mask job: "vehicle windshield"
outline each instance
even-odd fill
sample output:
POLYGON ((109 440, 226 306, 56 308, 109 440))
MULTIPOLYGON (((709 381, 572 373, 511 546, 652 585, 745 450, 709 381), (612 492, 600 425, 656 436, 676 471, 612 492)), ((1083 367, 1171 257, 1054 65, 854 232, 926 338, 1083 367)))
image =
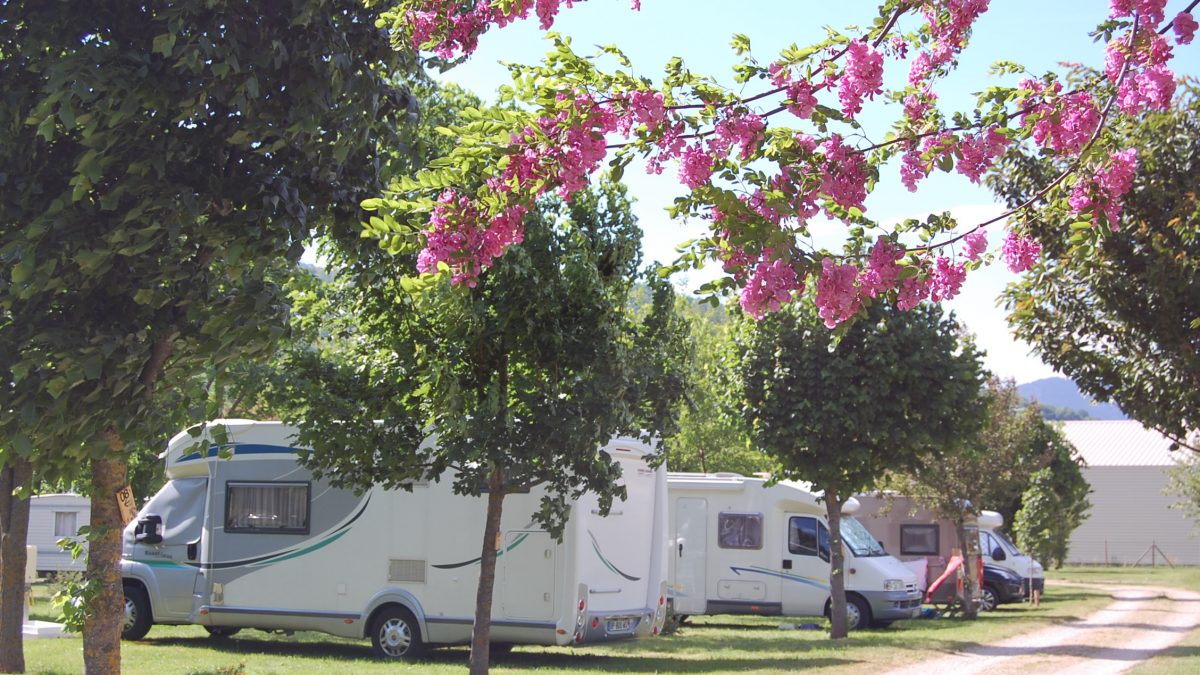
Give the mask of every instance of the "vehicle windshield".
POLYGON ((844 543, 856 557, 886 556, 887 554, 883 547, 867 530, 861 523, 851 516, 846 516, 841 519, 841 532, 844 543))
POLYGON ((990 533, 997 538, 1006 549, 1008 554, 1012 556, 1019 556, 1023 555, 1019 548, 1002 532, 998 530, 994 530, 990 533))

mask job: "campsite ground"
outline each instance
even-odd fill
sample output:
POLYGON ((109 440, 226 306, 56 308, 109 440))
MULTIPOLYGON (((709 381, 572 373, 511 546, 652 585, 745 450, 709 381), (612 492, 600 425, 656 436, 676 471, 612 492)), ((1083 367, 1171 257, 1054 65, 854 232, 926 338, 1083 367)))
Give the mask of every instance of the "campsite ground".
MULTIPOLYGON (((1178 610, 1200 615, 1200 602, 1147 599, 1114 611, 1112 594, 1096 585, 1146 585, 1200 590, 1200 568, 1148 569, 1110 568, 1072 568, 1050 573, 1049 590, 1040 610, 1023 605, 1006 605, 973 623, 944 619, 900 621, 889 629, 856 633, 845 641, 830 642, 824 630, 782 629, 781 624, 803 624, 803 619, 719 617, 698 617, 675 636, 570 649, 521 647, 495 665, 496 673, 721 672, 781 673, 810 668, 832 673, 877 673, 921 664, 916 670, 936 673, 938 664, 961 671, 964 658, 991 674, 1003 672, 1056 672, 1073 667, 1087 668, 1089 654, 1112 656, 1125 628, 1140 629, 1156 636, 1155 650, 1123 649, 1112 662, 1139 675, 1200 672, 1200 630, 1178 618, 1178 610), (1062 640, 1061 644, 1043 644, 1049 636, 1062 640), (1102 622, 1115 611, 1115 622, 1102 622), (1163 641, 1179 639, 1170 647, 1163 641)), ((250 673, 459 673, 466 667, 465 648, 434 650, 423 662, 404 666, 373 661, 366 641, 342 640, 310 632, 286 636, 247 631, 226 642, 210 639, 200 627, 155 627, 142 642, 122 644, 124 672, 219 674, 250 673)), ((82 664, 80 639, 70 638, 25 642, 29 673, 78 673, 82 664)), ((48 589, 42 585, 33 618, 53 619, 53 611, 45 600, 48 589)))

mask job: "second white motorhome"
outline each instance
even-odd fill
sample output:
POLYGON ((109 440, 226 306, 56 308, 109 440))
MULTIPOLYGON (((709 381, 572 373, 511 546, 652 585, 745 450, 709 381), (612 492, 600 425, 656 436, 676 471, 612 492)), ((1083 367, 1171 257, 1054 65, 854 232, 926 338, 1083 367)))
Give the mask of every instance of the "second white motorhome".
MULTIPOLYGON (((825 504, 804 484, 785 480, 769 487, 764 479, 733 474, 668 473, 670 528, 672 536, 669 594, 675 612, 682 615, 737 614, 820 616, 828 614, 830 591, 830 546, 825 504)), ((915 574, 888 554, 851 514, 858 504, 852 499, 843 511, 841 532, 846 553, 845 559, 848 627, 855 629, 918 616, 922 599, 915 574)))
MULTIPOLYGON (((167 482, 125 530, 122 571, 126 602, 123 637, 138 640, 155 624, 201 624, 218 637, 246 628, 322 631, 333 635, 371 639, 376 654, 383 658, 413 658, 426 646, 469 643, 473 624, 486 499, 453 494, 448 480, 416 483, 411 491, 374 488, 360 495, 315 477, 296 461, 295 430, 277 423, 224 419, 227 445, 200 444, 185 432, 173 437, 165 454, 167 482)), ((666 470, 647 465, 650 448, 634 438, 617 438, 603 449, 620 465, 628 497, 601 518, 596 497, 588 494, 573 503, 562 542, 557 542, 532 521, 544 492, 537 488, 505 498, 494 591, 491 638, 495 644, 567 645, 657 634, 666 618, 666 470)))
POLYGON ((38 573, 83 572, 86 566, 86 554, 74 559, 70 552, 59 547, 58 542, 65 539, 83 543, 86 551, 86 538, 78 535, 79 529, 89 525, 91 508, 89 498, 73 493, 33 495, 30 499, 27 543, 38 547, 37 567, 38 573))

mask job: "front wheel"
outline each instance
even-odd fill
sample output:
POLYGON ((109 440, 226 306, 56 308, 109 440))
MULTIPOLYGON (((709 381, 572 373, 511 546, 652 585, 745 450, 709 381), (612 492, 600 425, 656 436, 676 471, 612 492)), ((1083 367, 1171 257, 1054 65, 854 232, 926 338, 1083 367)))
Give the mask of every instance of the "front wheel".
POLYGON ((373 622, 371 632, 374 653, 378 658, 391 660, 398 659, 416 659, 424 652, 424 646, 416 620, 407 609, 397 606, 389 606, 380 611, 373 622))
POLYGON ((871 622, 871 614, 870 609, 866 602, 860 597, 853 595, 846 596, 846 623, 848 631, 863 629, 869 626, 871 622))
POLYGON ((993 611, 1000 604, 998 595, 994 589, 990 586, 985 586, 981 589, 980 600, 980 609, 983 611, 993 611))
POLYGON ((132 641, 139 640, 147 634, 152 624, 152 618, 150 606, 146 593, 140 586, 126 583, 123 587, 124 593, 124 614, 121 637, 125 640, 132 641))

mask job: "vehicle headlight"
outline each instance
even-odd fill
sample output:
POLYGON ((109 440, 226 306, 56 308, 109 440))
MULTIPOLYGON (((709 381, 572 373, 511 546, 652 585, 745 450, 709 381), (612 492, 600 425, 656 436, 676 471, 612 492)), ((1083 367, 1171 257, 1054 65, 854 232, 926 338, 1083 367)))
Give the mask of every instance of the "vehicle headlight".
POLYGON ((883 590, 886 591, 901 591, 905 590, 905 584, 903 580, 899 579, 888 579, 884 581, 883 590))
POLYGON ((1042 565, 1036 561, 1032 562, 1031 571, 1034 576, 1039 576, 1045 571, 1042 565))

